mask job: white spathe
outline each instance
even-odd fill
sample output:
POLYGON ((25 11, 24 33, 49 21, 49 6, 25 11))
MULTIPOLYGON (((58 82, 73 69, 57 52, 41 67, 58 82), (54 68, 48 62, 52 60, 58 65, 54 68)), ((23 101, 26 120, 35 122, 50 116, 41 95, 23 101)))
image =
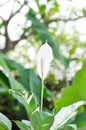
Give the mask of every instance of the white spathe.
POLYGON ((51 48, 48 44, 47 41, 45 44, 41 46, 37 54, 36 60, 37 68, 37 72, 41 79, 43 78, 43 81, 45 79, 48 73, 50 68, 50 64, 53 58, 53 53, 51 48))

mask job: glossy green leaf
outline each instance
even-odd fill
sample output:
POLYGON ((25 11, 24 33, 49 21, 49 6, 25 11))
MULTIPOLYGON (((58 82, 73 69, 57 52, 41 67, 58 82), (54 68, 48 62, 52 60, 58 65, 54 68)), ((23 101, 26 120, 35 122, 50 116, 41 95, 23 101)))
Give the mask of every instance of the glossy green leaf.
POLYGON ((41 86, 40 88, 41 84, 41 83, 39 79, 33 70, 34 69, 28 69, 27 71, 26 69, 26 74, 28 82, 28 87, 29 87, 31 92, 33 92, 36 96, 39 101, 40 98, 40 92, 41 86))
POLYGON ((31 125, 30 121, 26 120, 22 120, 22 123, 26 124, 27 126, 31 127, 31 125))
POLYGON ((28 127, 29 126, 19 121, 14 121, 16 124, 20 129, 21 130, 32 130, 28 127))
POLYGON ((59 110, 62 106, 66 106, 71 104, 77 101, 82 100, 86 100, 86 92, 85 94, 86 90, 86 65, 83 65, 82 69, 77 72, 74 78, 73 83, 70 87, 68 87, 63 90, 62 89, 61 95, 63 96, 59 99, 55 100, 54 104, 55 102, 55 107, 59 106, 58 107, 57 109, 59 110))
POLYGON ((0 84, 4 86, 5 88, 9 88, 10 86, 8 78, 0 69, 0 84))
POLYGON ((38 104, 36 99, 34 95, 32 94, 27 93, 29 92, 23 91, 17 91, 19 90, 16 91, 12 89, 11 91, 10 89, 10 91, 15 98, 24 106, 27 112, 28 116, 31 116, 32 115, 32 111, 33 113, 37 107, 37 103, 38 104))
POLYGON ((3 68, 4 68, 6 74, 7 72, 9 76, 8 77, 9 82, 8 80, 9 83, 10 81, 10 85, 12 89, 19 89, 24 90, 24 89, 34 93, 37 97, 38 101, 40 98, 40 81, 36 74, 35 73, 33 69, 25 69, 23 66, 16 62, 10 59, 4 55, 2 54, 0 54, 0 63, 3 68), (15 72, 15 70, 17 74, 19 79, 18 80, 18 81, 14 79, 12 75, 11 76, 11 72, 15 72))
POLYGON ((72 123, 76 124, 79 128, 84 127, 86 126, 86 111, 82 113, 76 117, 76 118, 72 123))
POLYGON ((49 130, 53 122, 53 115, 47 112, 37 111, 34 113, 33 114, 31 118, 31 123, 34 129, 35 130, 49 130))
POLYGON ((52 130, 56 130, 64 126, 67 122, 67 121, 71 119, 76 115, 77 111, 75 110, 77 110, 79 106, 84 105, 86 105, 86 102, 84 101, 80 101, 78 102, 77 102, 69 106, 65 107, 64 107, 56 114, 54 118, 54 122, 51 128, 49 129, 52 130))

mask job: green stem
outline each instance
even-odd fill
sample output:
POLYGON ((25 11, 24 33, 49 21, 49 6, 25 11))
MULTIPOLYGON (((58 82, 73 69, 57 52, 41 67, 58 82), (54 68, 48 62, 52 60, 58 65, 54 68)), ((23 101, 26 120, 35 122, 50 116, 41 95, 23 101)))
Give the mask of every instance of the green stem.
POLYGON ((43 99, 44 87, 44 82, 42 77, 42 81, 41 92, 41 104, 40 109, 42 112, 43 108, 43 99))

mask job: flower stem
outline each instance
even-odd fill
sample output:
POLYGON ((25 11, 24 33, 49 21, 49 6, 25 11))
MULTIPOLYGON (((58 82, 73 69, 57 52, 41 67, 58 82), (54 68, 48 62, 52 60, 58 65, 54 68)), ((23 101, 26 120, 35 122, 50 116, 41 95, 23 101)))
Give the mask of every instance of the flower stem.
POLYGON ((42 112, 43 108, 43 99, 44 87, 44 82, 42 77, 42 81, 41 92, 41 104, 40 109, 42 112))

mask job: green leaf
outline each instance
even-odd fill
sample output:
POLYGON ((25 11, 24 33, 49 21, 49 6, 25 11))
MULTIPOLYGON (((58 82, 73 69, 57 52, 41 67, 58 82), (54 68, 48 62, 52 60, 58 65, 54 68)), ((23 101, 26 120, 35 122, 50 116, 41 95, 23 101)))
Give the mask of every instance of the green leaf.
POLYGON ((4 68, 6 72, 4 73, 8 73, 9 71, 9 69, 6 63, 4 58, 6 57, 4 55, 0 53, 0 65, 4 68))
POLYGON ((31 123, 34 129, 35 130, 49 130, 53 122, 53 115, 49 113, 41 111, 37 111, 34 113, 33 114, 31 118, 31 123))
POLYGON ((40 5, 39 8, 40 14, 43 15, 45 14, 46 5, 40 5))
MULTIPOLYGON (((40 81, 33 70, 34 69, 26 69, 19 64, 12 60, 11 60, 2 54, 0 54, 1 57, 0 58, 1 59, 0 62, 0 63, 4 69, 4 71, 7 75, 8 73, 8 78, 7 76, 10 86, 11 90, 10 90, 15 98, 25 107, 28 114, 29 115, 31 115, 34 110, 35 110, 40 99, 40 81), (23 94, 25 94, 23 93, 28 91, 29 90, 30 95, 32 93, 33 93, 33 97, 30 103, 28 104, 23 94), (12 75, 11 72, 14 71, 15 69, 17 73, 18 72, 19 75, 21 80, 20 81, 20 82, 15 79, 12 75), (37 97, 38 101, 36 99, 37 97), (27 88, 28 86, 28 89, 27 88)), ((5 82, 5 81, 6 80, 2 81, 5 82)), ((4 77, 6 78, 5 75, 4 77)))
POLYGON ((21 83, 20 83, 11 76, 11 73, 9 76, 9 80, 11 88, 17 91, 21 91, 20 92, 25 90, 21 83))
POLYGON ((85 127, 86 125, 86 111, 82 113, 76 117, 76 118, 72 123, 76 124, 78 127, 78 128, 85 127))
POLYGON ((79 70, 76 74, 74 78, 73 83, 70 87, 68 87, 63 90, 62 89, 61 95, 63 96, 59 99, 55 100, 54 105, 55 103, 55 107, 59 106, 58 107, 57 109, 59 110, 62 106, 66 106, 71 104, 72 103, 77 102, 75 101, 86 100, 86 92, 85 94, 86 90, 86 66, 84 63, 82 69, 79 70))
POLYGON ((5 95, 3 94, 8 95, 8 89, 6 88, 1 88, 0 86, 0 94, 1 94, 5 95))
POLYGON ((39 102, 40 96, 40 92, 41 86, 40 88, 41 84, 41 83, 39 79, 33 70, 34 69, 30 69, 26 70, 26 73, 25 73, 27 77, 28 82, 28 86, 30 90, 30 92, 33 92, 36 96, 39 102))
POLYGON ((74 76, 74 80, 72 86, 68 88, 63 91, 63 96, 66 96, 70 94, 71 93, 72 94, 71 101, 69 102, 73 102, 78 96, 79 98, 80 96, 81 100, 86 100, 86 96, 85 92, 86 88, 86 66, 83 65, 82 69, 77 72, 75 78, 74 76))
POLYGON ((6 130, 4 127, 0 125, 0 130, 6 130))
POLYGON ((36 74, 35 73, 33 69, 25 69, 23 66, 16 62, 10 59, 4 55, 0 53, 0 63, 3 68, 4 68, 6 74, 7 72, 9 75, 8 79, 10 83, 12 89, 16 89, 27 90, 34 93, 39 101, 40 97, 40 81, 36 74), (12 71, 16 72, 19 78, 18 81, 14 79, 12 75, 11 74, 12 71))
POLYGON ((10 86, 8 78, 0 69, 0 84, 4 86, 5 88, 9 88, 10 86))
POLYGON ((16 124, 20 129, 21 130, 31 130, 28 126, 27 124, 26 126, 26 124, 19 121, 14 121, 16 124))
POLYGON ((20 91, 16 90, 18 91, 11 89, 10 91, 15 98, 24 106, 27 112, 28 116, 31 116, 33 112, 34 112, 37 107, 37 103, 38 104, 36 99, 34 95, 35 94, 29 94, 28 92, 24 91, 20 91))
POLYGON ((7 129, 5 130, 11 130, 12 126, 12 124, 10 120, 4 115, 1 113, 0 114, 0 125, 1 125, 5 128, 7 129))
POLYGON ((66 67, 68 66, 69 62, 70 61, 63 56, 62 55, 59 51, 59 47, 57 42, 51 35, 48 31, 48 29, 44 24, 40 22, 40 20, 36 18, 34 13, 33 12, 35 11, 32 11, 32 8, 27 15, 27 19, 30 19, 32 21, 33 29, 37 31, 38 32, 41 39, 44 44, 46 41, 47 39, 47 41, 52 48, 54 56, 56 57, 54 58, 57 58, 63 62, 66 67))
POLYGON ((31 125, 30 121, 26 120, 22 120, 22 123, 26 124, 27 126, 31 127, 31 125))
POLYGON ((38 7, 40 15, 42 15, 42 18, 45 14, 46 5, 42 4, 42 5, 39 4, 39 0, 36 0, 36 3, 38 7))
MULTIPOLYGON (((59 129, 56 130, 74 130, 74 129, 74 128, 67 125, 64 125, 64 127, 59 129)), ((75 129, 75 130, 79 130, 77 129, 75 129)))
POLYGON ((68 120, 72 119, 76 114, 77 112, 76 111, 78 107, 82 105, 86 105, 86 102, 84 101, 81 101, 77 102, 69 106, 65 107, 64 107, 56 114, 54 118, 54 122, 50 130, 56 130, 62 127, 66 124, 68 120))

